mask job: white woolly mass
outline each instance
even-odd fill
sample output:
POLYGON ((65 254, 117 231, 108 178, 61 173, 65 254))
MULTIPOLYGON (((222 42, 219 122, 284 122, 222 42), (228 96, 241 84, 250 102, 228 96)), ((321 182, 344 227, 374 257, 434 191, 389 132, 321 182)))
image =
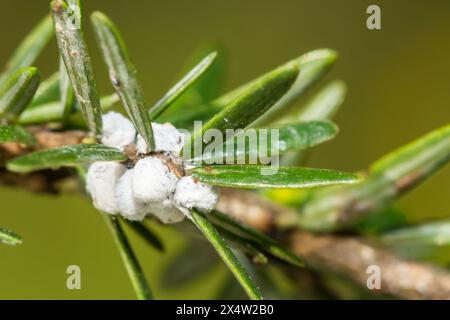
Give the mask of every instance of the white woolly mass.
MULTIPOLYGON (((118 162, 111 162, 101 161, 93 163, 88 170, 86 180, 86 187, 92 198, 94 206, 99 210, 111 214, 120 214, 128 220, 141 221, 148 215, 153 215, 163 223, 174 223, 182 221, 193 207, 203 212, 212 211, 218 200, 217 190, 209 186, 195 181, 190 177, 178 178, 160 158, 153 156, 148 156, 137 161, 134 168, 130 169, 118 162)), ((103 116, 103 130, 102 143, 106 145, 123 151, 125 147, 135 142, 136 132, 132 122, 117 112, 109 112, 103 116)), ((183 147, 185 136, 169 123, 163 124, 152 123, 156 148, 155 151, 169 152, 173 155, 178 155, 183 147)), ((147 146, 139 134, 136 147, 138 154, 147 154, 147 146)))
POLYGON ((110 162, 100 161, 94 163, 89 167, 86 178, 86 187, 93 200, 94 207, 99 210, 111 214, 117 214, 119 210, 116 205, 116 202, 114 198, 114 191, 116 184, 119 179, 126 171, 126 167, 118 162, 110 162))
POLYGON ((162 202, 154 203, 149 205, 148 212, 157 218, 163 223, 167 224, 180 222, 184 220, 185 214, 179 210, 174 206, 172 198, 168 198, 162 202))
POLYGON ((159 158, 148 157, 138 161, 134 168, 133 187, 134 195, 137 200, 144 202, 161 202, 168 198, 170 194, 174 192, 177 181, 177 178, 159 158))
MULTIPOLYGON (((156 123, 152 123, 152 126, 155 143, 155 151, 166 151, 171 152, 178 155, 182 149, 185 140, 185 136, 172 125, 170 123, 160 124, 156 123)), ((146 143, 145 142, 141 135, 138 135, 136 146, 139 154, 145 154, 148 152, 146 143)))
POLYGON ((145 217, 147 213, 147 207, 145 203, 138 201, 135 197, 132 189, 134 173, 134 169, 130 169, 125 172, 119 180, 116 186, 114 195, 117 206, 121 215, 130 220, 137 221, 142 221, 145 217))
POLYGON ((195 181, 192 177, 188 176, 180 179, 177 184, 174 196, 174 201, 176 205, 181 209, 179 210, 196 208, 202 212, 206 213, 211 211, 217 203, 218 199, 218 193, 216 189, 211 186, 195 181))
POLYGON ((101 142, 107 146, 116 148, 123 151, 126 146, 131 144, 134 142, 136 135, 136 131, 132 122, 128 119, 119 113, 115 112, 109 112, 102 116, 103 122, 103 132, 101 142))

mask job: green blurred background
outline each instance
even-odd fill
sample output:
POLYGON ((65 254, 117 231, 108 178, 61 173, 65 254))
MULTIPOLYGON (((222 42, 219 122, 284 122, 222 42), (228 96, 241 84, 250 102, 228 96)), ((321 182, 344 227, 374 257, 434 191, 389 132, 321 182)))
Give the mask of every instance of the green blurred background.
MULTIPOLYGON (((324 47, 335 49, 340 53, 339 62, 325 80, 343 79, 349 87, 347 99, 336 120, 342 131, 336 140, 316 149, 310 165, 345 170, 363 169, 384 153, 450 121, 450 0, 423 1, 400 0, 392 1, 333 0, 293 1, 239 0, 150 1, 87 0, 84 11, 101 10, 110 15, 122 31, 144 87, 148 102, 154 102, 173 84, 191 53, 201 44, 212 41, 225 46, 229 62, 227 88, 231 89, 280 64, 309 50, 324 47), (379 4, 382 12, 382 31, 371 31, 366 28, 366 9, 369 4, 379 4)), ((22 190, 0 187, 0 225, 16 231, 24 237, 24 244, 18 247, 0 246, 0 299, 32 298, 45 299, 133 299, 134 295, 116 249, 100 215, 94 211, 88 201, 80 196, 64 195, 57 199, 51 196, 31 194, 22 190), (80 265, 82 273, 82 290, 66 290, 66 267, 71 264, 80 265)), ((185 240, 175 228, 152 225, 167 243, 167 254, 162 254, 147 246, 139 239, 131 238, 157 298, 213 298, 226 270, 219 268, 193 284, 180 289, 161 288, 161 274, 175 254, 184 248, 185 240)), ((48 0, 19 1, 0 0, 0 64, 4 63, 20 40, 48 10, 48 0)), ((410 215, 412 221, 450 216, 450 200, 447 196, 450 185, 450 168, 448 167, 400 201, 399 206, 410 215)), ((100 91, 105 94, 112 91, 91 30, 86 29, 100 91)), ((58 63, 55 40, 36 63, 44 77, 56 70, 58 63)))

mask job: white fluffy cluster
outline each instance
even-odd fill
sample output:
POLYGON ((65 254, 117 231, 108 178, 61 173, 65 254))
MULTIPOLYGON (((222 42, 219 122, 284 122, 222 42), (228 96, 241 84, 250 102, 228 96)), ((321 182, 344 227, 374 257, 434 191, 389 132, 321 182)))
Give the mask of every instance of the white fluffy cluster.
MULTIPOLYGON (((93 204, 97 209, 110 214, 120 214, 128 219, 141 221, 148 215, 153 215, 164 223, 175 223, 183 220, 189 209, 196 208, 204 212, 212 211, 218 200, 218 195, 216 190, 210 186, 196 181, 188 176, 179 179, 160 158, 148 156, 139 160, 133 168, 129 169, 121 163, 100 161, 92 164, 89 168, 87 175, 87 189, 93 200, 93 204)), ((137 140, 136 146, 138 154, 147 154, 147 146, 139 134, 136 139, 136 131, 133 125, 127 118, 116 112, 109 112, 103 116, 103 131, 102 144, 122 150, 137 140)), ((162 124, 152 123, 153 132, 157 151, 166 151, 177 157, 184 143, 184 136, 174 127, 170 124, 162 124)))

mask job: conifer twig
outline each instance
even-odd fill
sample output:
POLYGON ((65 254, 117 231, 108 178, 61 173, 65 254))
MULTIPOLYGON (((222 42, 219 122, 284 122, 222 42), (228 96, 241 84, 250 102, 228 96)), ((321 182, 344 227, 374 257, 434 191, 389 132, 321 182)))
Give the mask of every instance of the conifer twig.
MULTIPOLYGON (((300 256, 309 266, 321 271, 331 271, 346 276, 366 288, 368 275, 367 267, 371 265, 379 265, 381 272, 381 287, 379 292, 410 299, 450 299, 450 273, 423 263, 411 261, 401 258, 386 250, 376 247, 355 236, 316 235, 306 231, 295 229, 295 231, 284 231, 284 237, 288 239, 292 251, 300 256)), ((227 207, 227 212, 243 222, 251 222, 253 227, 267 231, 271 230, 280 233, 280 229, 275 222, 279 216, 293 214, 292 210, 272 203, 251 192, 244 192, 240 190, 225 189, 217 207, 222 210, 227 207), (264 223, 260 222, 256 213, 264 223)))

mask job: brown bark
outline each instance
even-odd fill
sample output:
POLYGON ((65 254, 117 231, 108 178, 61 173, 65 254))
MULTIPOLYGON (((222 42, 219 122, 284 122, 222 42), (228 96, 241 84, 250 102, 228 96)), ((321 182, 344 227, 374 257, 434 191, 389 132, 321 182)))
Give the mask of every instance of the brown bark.
POLYGON ((30 127, 29 130, 34 136, 36 141, 36 145, 32 147, 27 147, 21 144, 13 142, 11 143, 5 143, 0 145, 0 159, 4 161, 25 153, 31 151, 54 148, 66 145, 77 144, 82 143, 83 139, 88 135, 83 131, 77 130, 73 130, 61 132, 53 131, 44 127, 30 127))
POLYGON ((61 132, 53 131, 45 127, 30 127, 29 130, 35 137, 36 143, 33 147, 27 147, 18 143, 5 143, 0 145, 0 185, 21 187, 21 188, 35 192, 56 193, 60 192, 60 187, 59 183, 63 180, 71 176, 73 172, 67 168, 63 168, 56 170, 44 170, 24 175, 7 171, 4 167, 5 163, 9 160, 16 157, 32 151, 48 149, 58 147, 65 145, 77 144, 82 143, 83 139, 88 135, 83 131, 77 130, 73 130, 61 132))
MULTIPOLYGON (((397 256, 386 250, 375 246, 356 236, 344 236, 325 234, 320 235, 297 229, 288 231, 285 235, 289 240, 289 244, 292 251, 304 259, 309 266, 322 271, 331 271, 349 278, 366 288, 368 276, 367 268, 372 265, 379 266, 381 273, 381 285, 380 292, 408 299, 450 299, 450 274, 443 270, 427 264, 407 260, 397 256)), ((247 191, 227 189, 222 194, 218 206, 219 210, 224 210, 239 220, 263 231, 279 232, 276 222, 280 216, 292 218, 295 214, 289 209, 273 204, 253 193, 247 191)))
POLYGON ((373 265, 379 267, 381 272, 381 286, 379 291, 408 299, 450 299, 450 273, 429 265, 400 258, 386 250, 375 247, 358 238, 328 235, 316 235, 305 232, 294 232, 291 236, 291 250, 302 257, 311 265, 319 269, 327 269, 346 276, 365 287, 369 275, 367 271, 368 267, 373 265))

